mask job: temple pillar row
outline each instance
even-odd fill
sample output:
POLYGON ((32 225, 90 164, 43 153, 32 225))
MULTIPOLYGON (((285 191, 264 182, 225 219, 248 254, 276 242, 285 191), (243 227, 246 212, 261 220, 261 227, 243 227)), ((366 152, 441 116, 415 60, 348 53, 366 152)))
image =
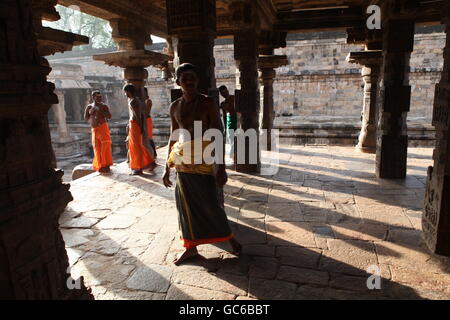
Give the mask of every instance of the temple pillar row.
POLYGON ((450 4, 447 4, 443 13, 443 22, 446 26, 446 44, 444 50, 444 63, 443 70, 440 82, 436 86, 433 113, 433 125, 436 130, 436 144, 433 155, 433 166, 429 166, 424 204, 424 212, 422 216, 422 228, 425 241, 429 248, 435 253, 445 255, 450 255, 450 4))

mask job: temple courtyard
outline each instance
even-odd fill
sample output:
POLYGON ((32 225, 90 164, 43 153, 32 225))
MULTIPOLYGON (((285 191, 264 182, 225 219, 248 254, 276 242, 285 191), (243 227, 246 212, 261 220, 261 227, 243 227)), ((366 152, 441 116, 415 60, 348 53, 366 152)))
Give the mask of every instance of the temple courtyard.
POLYGON ((421 219, 428 166, 432 165, 432 148, 409 148, 407 178, 403 180, 380 180, 375 177, 375 155, 359 153, 353 147, 281 145, 279 151, 264 155, 263 160, 280 158, 278 173, 271 175, 247 175, 228 170, 229 181, 224 190, 226 211, 236 237, 243 245, 243 253, 238 257, 231 254, 227 244, 199 246, 201 255, 177 267, 172 262, 176 254, 182 252, 173 189, 167 189, 162 185, 161 178, 166 149, 159 149, 159 165, 154 175, 130 176, 126 163, 115 164, 110 175, 92 174, 72 182, 70 190, 74 199, 60 217, 60 224, 70 261, 72 278, 77 279, 81 274, 96 299, 392 299, 450 299, 450 258, 431 254, 422 240, 421 219), (380 289, 368 290, 368 268, 371 274, 379 270, 381 274, 380 289))

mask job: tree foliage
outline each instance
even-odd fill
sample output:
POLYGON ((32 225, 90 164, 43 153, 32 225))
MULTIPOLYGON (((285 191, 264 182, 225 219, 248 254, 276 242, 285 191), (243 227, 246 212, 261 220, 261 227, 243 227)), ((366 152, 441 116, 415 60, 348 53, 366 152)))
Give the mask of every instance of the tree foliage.
POLYGON ((109 25, 108 21, 86 14, 74 9, 58 5, 57 4, 56 8, 62 18, 58 21, 52 22, 43 21, 43 25, 57 29, 87 36, 91 39, 89 45, 74 47, 74 50, 81 50, 91 48, 97 49, 100 48, 111 48, 116 47, 111 35, 111 28, 109 25))

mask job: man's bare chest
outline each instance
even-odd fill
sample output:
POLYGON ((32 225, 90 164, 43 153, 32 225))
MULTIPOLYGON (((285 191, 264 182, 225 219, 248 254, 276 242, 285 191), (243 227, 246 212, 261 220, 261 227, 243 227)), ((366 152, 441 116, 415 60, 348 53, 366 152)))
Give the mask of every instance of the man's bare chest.
POLYGON ((207 125, 208 119, 207 114, 203 105, 199 104, 191 103, 184 103, 178 102, 174 115, 179 127, 189 129, 194 127, 194 121, 201 121, 203 125, 207 125))

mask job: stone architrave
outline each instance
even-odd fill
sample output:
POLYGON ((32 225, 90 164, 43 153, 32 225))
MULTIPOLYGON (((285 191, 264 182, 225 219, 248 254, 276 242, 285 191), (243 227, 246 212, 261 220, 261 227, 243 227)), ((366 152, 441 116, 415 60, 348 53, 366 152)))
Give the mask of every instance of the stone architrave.
POLYGON ((379 92, 377 96, 377 101, 379 112, 379 117, 376 158, 376 173, 379 178, 393 179, 406 177, 407 155, 407 150, 408 142, 406 117, 410 107, 411 88, 408 79, 410 55, 413 50, 414 36, 414 20, 408 16, 391 16, 384 21, 383 28, 383 63, 380 78, 379 92))
POLYGON ((382 61, 382 50, 366 50, 368 51, 354 52, 350 52, 346 60, 351 63, 357 63, 363 66, 362 71, 362 76, 364 83, 364 95, 362 115, 361 131, 358 140, 357 149, 366 153, 376 153, 377 133, 377 92, 380 69, 382 61))
POLYGON ((425 241, 430 249, 435 253, 450 256, 450 3, 445 7, 443 23, 446 25, 446 45, 444 49, 444 66, 440 82, 436 85, 433 115, 433 125, 436 130, 436 144, 433 155, 434 165, 428 169, 428 174, 424 206, 424 212, 422 216, 422 227, 425 241))
POLYGON ((51 70, 46 59, 39 55, 31 0, 17 0, 0 2, 0 60, 2 64, 0 71, 0 125, 2 129, 0 133, 0 216, 0 299, 93 299, 92 295, 83 283, 83 279, 71 279, 68 257, 57 220, 72 197, 69 191, 69 185, 62 183, 63 171, 54 169, 55 161, 51 143, 47 114, 51 106, 58 103, 57 97, 54 93, 54 85, 45 79, 51 70))

